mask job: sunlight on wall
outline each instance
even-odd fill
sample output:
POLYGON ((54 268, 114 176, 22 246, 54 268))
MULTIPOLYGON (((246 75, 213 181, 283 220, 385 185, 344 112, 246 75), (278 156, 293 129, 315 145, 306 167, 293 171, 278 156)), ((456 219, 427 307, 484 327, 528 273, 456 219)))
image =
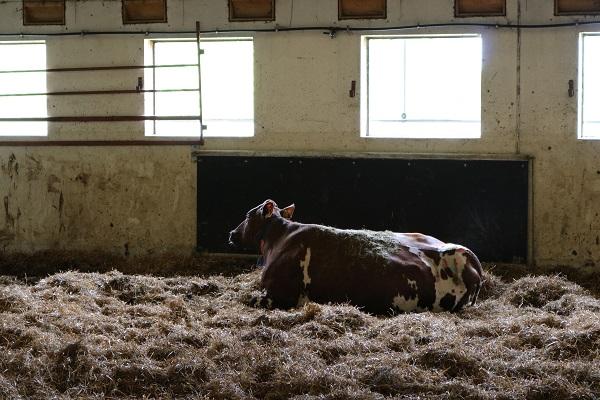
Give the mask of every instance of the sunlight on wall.
POLYGON ((579 99, 579 138, 590 139, 600 139, 600 35, 596 34, 587 34, 583 33, 580 38, 579 99))
POLYGON ((363 81, 367 89, 367 98, 363 105, 365 124, 363 124, 362 136, 377 137, 448 138, 479 138, 481 134, 481 94, 482 40, 480 36, 441 37, 443 36, 417 37, 398 36, 394 37, 367 37, 365 43, 366 58, 363 55, 363 81))
MULTIPOLYGON (((207 136, 252 136, 254 132, 254 107, 253 42, 249 40, 203 40, 200 47, 205 51, 201 58, 202 78, 203 123, 208 127, 203 134, 207 136)), ((145 115, 170 116, 195 116, 199 115, 198 94, 195 90, 188 92, 161 92, 145 96, 145 115)), ((145 85, 152 85, 153 80, 155 90, 190 89, 198 89, 198 72, 196 66, 148 69, 145 85)), ((153 41, 146 49, 154 52, 154 65, 197 64, 197 45, 195 41, 153 41)), ((157 121, 155 131, 152 122, 146 123, 146 135, 171 136, 199 136, 199 121, 157 121)))
MULTIPOLYGON (((21 42, 0 42, 0 71, 37 70, 46 70, 46 45, 42 42, 21 42)), ((47 118, 47 96, 37 95, 39 96, 26 96, 6 97, 0 96, 0 118, 47 118)), ((30 72, 26 73, 10 72, 8 73, 0 73, 0 95, 15 94, 47 93, 46 72, 30 72)), ((47 122, 0 122, 0 136, 47 136, 47 122)))

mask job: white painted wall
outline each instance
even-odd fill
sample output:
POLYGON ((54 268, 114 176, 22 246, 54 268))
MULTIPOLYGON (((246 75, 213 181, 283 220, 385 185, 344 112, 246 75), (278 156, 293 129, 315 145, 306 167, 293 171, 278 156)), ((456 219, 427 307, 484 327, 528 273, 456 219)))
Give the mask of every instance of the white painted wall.
MULTIPOLYGON (((576 140, 577 99, 567 95, 568 79, 577 79, 578 32, 597 30, 596 25, 520 31, 521 53, 518 61, 518 31, 513 29, 462 27, 410 30, 401 33, 482 33, 484 46, 482 90, 482 139, 473 140, 432 140, 359 138, 360 99, 348 97, 351 80, 360 81, 360 33, 340 31, 334 40, 319 32, 255 33, 255 108, 256 134, 254 138, 207 139, 206 150, 267 150, 432 153, 513 154, 519 146, 521 153, 534 156, 534 252, 539 265, 600 263, 600 142, 576 140)), ((32 251, 55 247, 63 249, 123 251, 126 244, 132 254, 169 251, 191 252, 195 243, 195 165, 190 160, 190 147, 57 147, 53 148, 0 146, 0 198, 5 200, 0 215, 0 248, 9 251, 32 251)), ((94 31, 123 31, 123 35, 48 37, 48 67, 143 64, 143 36, 126 33, 144 31, 192 32, 198 19, 203 30, 300 26, 376 27, 455 22, 513 23, 534 24, 594 20, 590 17, 555 17, 551 0, 507 0, 507 18, 453 18, 453 0, 388 0, 388 20, 337 22, 337 0, 277 0, 277 22, 228 23, 226 0, 168 0, 168 24, 121 25, 121 1, 68 1, 65 27, 22 27, 21 1, 0 2, 0 33, 44 33, 94 31)), ((143 113, 143 96, 58 97, 49 99, 49 115, 127 115, 143 113)), ((143 123, 107 123, 99 124, 51 124, 49 140, 144 139, 143 123)), ((47 81, 49 90, 135 89, 138 71, 108 72, 52 74, 47 81)))

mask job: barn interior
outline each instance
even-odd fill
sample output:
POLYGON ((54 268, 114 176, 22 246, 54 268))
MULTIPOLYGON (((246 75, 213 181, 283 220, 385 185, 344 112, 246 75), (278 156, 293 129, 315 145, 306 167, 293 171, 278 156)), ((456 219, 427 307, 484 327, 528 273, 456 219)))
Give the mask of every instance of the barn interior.
POLYGON ((9 398, 413 398, 600 398, 600 272, 600 4, 591 0, 8 0, 0 2, 0 297, 0 398, 9 398), (288 310, 256 309, 248 299, 260 291, 256 257, 230 249, 226 237, 248 210, 269 197, 281 206, 296 203, 298 221, 348 228, 424 233, 470 247, 483 261, 486 279, 479 303, 460 312, 374 316, 348 304, 315 304, 288 310))

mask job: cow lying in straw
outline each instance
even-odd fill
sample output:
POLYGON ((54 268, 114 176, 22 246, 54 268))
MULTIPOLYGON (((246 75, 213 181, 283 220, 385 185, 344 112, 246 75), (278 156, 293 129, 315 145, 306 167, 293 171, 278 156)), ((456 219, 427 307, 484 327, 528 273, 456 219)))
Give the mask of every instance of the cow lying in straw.
POLYGON ((230 245, 260 250, 264 264, 261 283, 266 295, 258 302, 270 306, 285 308, 301 305, 307 301, 340 303, 347 302, 374 313, 422 311, 456 311, 468 304, 475 304, 482 282, 482 268, 475 254, 463 246, 444 243, 432 237, 417 233, 376 232, 365 230, 344 230, 320 225, 306 224, 291 221, 295 205, 279 209, 273 200, 267 200, 248 212, 244 221, 230 233, 230 245))

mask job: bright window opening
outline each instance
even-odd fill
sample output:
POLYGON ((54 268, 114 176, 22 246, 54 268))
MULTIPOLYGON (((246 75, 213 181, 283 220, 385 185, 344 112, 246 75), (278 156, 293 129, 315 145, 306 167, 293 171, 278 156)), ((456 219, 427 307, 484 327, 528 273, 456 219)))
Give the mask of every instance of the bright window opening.
MULTIPOLYGON (((39 118, 47 118, 46 73, 46 47, 44 42, 0 42, 0 118, 16 119, 39 118), (18 71, 33 71, 37 72, 20 72, 18 71)), ((0 121, 0 136, 47 136, 47 121, 0 121)))
MULTIPOLYGON (((202 123, 206 126, 203 135, 229 137, 254 136, 254 85, 253 62, 253 39, 221 39, 219 40, 202 40, 201 48, 204 52, 201 58, 202 123)), ((199 104, 197 54, 197 43, 193 41, 169 40, 147 40, 146 63, 157 66, 147 70, 145 77, 145 87, 156 91, 145 96, 145 114, 166 117, 189 116, 199 116, 199 104)), ((159 120, 146 122, 146 136, 200 136, 199 120, 159 120)))
POLYGON ((481 138, 481 94, 482 40, 479 35, 459 36, 363 36, 361 127, 361 137, 422 138, 481 138))
POLYGON ((600 139, 600 34, 582 33, 580 39, 579 76, 578 137, 581 139, 600 139))

